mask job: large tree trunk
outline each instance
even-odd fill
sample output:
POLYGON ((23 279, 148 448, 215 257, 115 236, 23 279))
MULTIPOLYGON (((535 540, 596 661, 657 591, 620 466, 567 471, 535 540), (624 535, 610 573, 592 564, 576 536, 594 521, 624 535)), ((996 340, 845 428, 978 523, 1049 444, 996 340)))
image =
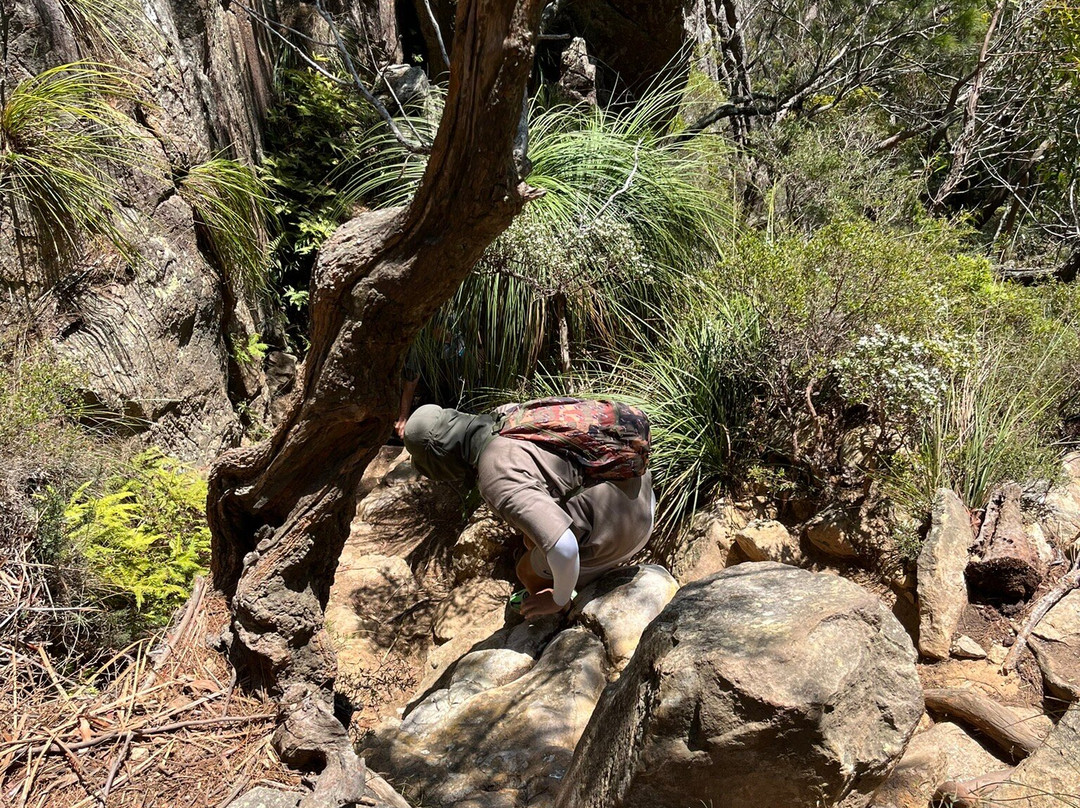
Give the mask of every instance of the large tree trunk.
MULTIPOLYGON (((329 721, 336 662, 326 634, 323 615, 337 562, 355 509, 354 493, 362 472, 389 432, 394 417, 402 358, 418 329, 453 292, 490 242, 508 225, 530 194, 514 164, 513 151, 542 0, 463 0, 458 5, 450 86, 445 110, 424 178, 410 207, 364 214, 343 225, 324 246, 313 276, 310 347, 298 400, 272 437, 255 447, 228 453, 217 461, 210 473, 208 515, 213 537, 212 582, 228 597, 233 614, 230 653, 241 675, 282 695, 284 711, 276 746, 298 765, 325 758, 326 769, 349 767, 354 759, 329 721)), ((321 798, 344 802, 353 782, 321 798)))

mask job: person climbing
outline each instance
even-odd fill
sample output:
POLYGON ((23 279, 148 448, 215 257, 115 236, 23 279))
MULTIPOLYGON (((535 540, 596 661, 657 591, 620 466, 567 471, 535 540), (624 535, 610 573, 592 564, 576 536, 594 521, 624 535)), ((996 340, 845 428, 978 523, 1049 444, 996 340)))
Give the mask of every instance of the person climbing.
POLYGON ((625 565, 647 542, 653 530, 655 506, 651 472, 647 468, 649 423, 641 411, 611 402, 581 402, 575 399, 552 399, 518 406, 490 415, 474 415, 434 405, 422 405, 407 419, 403 438, 415 469, 428 478, 478 487, 481 496, 494 512, 523 534, 526 550, 517 563, 516 573, 528 592, 520 611, 527 618, 560 612, 571 602, 576 587, 590 582, 610 569, 625 565), (596 450, 605 468, 581 459, 577 451, 553 451, 555 429, 536 428, 537 404, 546 417, 561 418, 588 433, 587 419, 598 413, 618 413, 607 418, 619 427, 603 429, 604 437, 620 430, 630 436, 631 451, 620 454, 605 445, 596 450))

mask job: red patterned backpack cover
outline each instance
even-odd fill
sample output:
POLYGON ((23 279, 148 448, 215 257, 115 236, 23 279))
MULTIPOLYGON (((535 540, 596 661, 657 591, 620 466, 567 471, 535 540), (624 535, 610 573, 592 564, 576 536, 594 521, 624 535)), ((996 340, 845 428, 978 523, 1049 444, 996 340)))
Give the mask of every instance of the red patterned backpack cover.
POLYGON ((638 408, 612 400, 590 400, 566 397, 533 400, 503 411, 505 416, 499 427, 499 434, 504 437, 533 442, 576 463, 588 479, 605 480, 624 480, 643 475, 648 468, 650 453, 650 426, 648 416, 638 408))

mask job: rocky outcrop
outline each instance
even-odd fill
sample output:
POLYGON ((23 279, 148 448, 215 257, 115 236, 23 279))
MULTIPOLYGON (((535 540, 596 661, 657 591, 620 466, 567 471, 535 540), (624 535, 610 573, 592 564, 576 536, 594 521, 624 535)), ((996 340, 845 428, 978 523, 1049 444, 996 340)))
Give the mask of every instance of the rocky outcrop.
POLYGON ((766 805, 782 808, 810 805, 864 806, 900 756, 924 709, 913 647, 900 625, 873 595, 844 579, 772 563, 745 563, 684 587, 646 632, 635 655, 617 682, 606 692, 576 750, 558 807, 710 805, 720 808, 766 805))
POLYGON ((734 534, 735 541, 749 561, 774 561, 800 567, 806 561, 797 537, 793 536, 783 524, 775 520, 754 520, 734 534))
MULTIPOLYGON (((143 434, 145 441, 185 460, 205 462, 241 440, 241 424, 227 391, 244 374, 230 355, 228 334, 245 339, 256 330, 252 317, 223 276, 223 269, 197 237, 196 216, 175 182, 192 166, 216 156, 227 156, 251 163, 259 156, 263 121, 270 100, 271 59, 246 17, 220 4, 150 0, 138 7, 146 16, 130 24, 146 26, 140 31, 116 32, 128 49, 124 55, 147 80, 150 99, 130 109, 132 131, 141 134, 146 167, 161 166, 161 172, 130 166, 116 173, 123 195, 118 201, 138 260, 128 262, 107 250, 90 249, 66 270, 60 289, 38 315, 56 325, 54 338, 60 353, 85 372, 85 399, 90 417, 98 426, 125 434, 143 434)), ((53 2, 15 3, 14 31, 5 66, 17 65, 20 73, 7 76, 13 83, 55 65, 97 55, 96 45, 74 28, 65 7, 53 2)), ((26 277, 17 250, 0 249, 0 273, 5 279, 26 277)), ((259 371, 242 385, 253 397, 265 392, 259 371)))
POLYGON ((1080 700, 1080 590, 1075 590, 1067 595, 1052 608, 1033 630, 1030 643, 1042 672, 1047 689, 1058 698, 1070 701, 1080 700))
POLYGON ((409 792, 421 796, 425 806, 545 806, 553 804, 574 750, 605 685, 633 655, 643 630, 665 607, 678 587, 672 577, 660 567, 646 566, 614 570, 581 590, 569 626, 561 629, 557 616, 501 627, 423 685, 402 720, 383 723, 366 745, 369 764, 392 775, 395 782, 409 782, 409 792))
MULTIPOLYGON (((356 720, 365 727, 404 704, 417 683, 425 678, 428 653, 442 641, 435 635, 455 634, 450 555, 461 523, 460 498, 451 488, 419 478, 402 449, 386 447, 373 462, 361 486, 361 497, 348 539, 341 555, 326 610, 326 623, 338 657, 337 689, 359 712, 356 720)), ((500 603, 496 627, 501 624, 502 608, 500 603)))
POLYGON ((956 494, 947 489, 940 489, 933 504, 931 528, 917 560, 918 585, 917 589, 920 618, 918 644, 919 652, 930 659, 944 659, 948 657, 954 635, 967 602, 967 591, 965 577, 969 549, 974 540, 966 507, 956 494))

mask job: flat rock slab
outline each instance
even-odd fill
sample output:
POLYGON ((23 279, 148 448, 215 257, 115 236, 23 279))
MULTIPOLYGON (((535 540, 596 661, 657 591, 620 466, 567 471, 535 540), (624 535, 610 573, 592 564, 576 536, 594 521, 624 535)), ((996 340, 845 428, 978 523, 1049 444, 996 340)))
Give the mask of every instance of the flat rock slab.
POLYGON ((463 658, 454 669, 449 687, 432 692, 397 726, 383 726, 365 754, 374 768, 392 773, 394 782, 407 783, 406 796, 415 794, 426 806, 526 804, 537 806, 552 803, 577 742, 606 683, 607 664, 604 646, 592 632, 576 626, 556 635, 534 664, 528 654, 508 648, 478 651, 463 658))
POLYGON ((967 509, 955 493, 947 489, 941 489, 937 493, 933 507, 931 528, 917 561, 917 591, 920 617, 918 646, 919 652, 930 659, 939 660, 948 658, 952 643, 952 639, 968 601, 965 575, 970 547, 974 541, 967 509))
POLYGON ((260 786, 250 790, 229 804, 228 808, 297 808, 301 795, 295 792, 282 791, 264 786, 260 786))
POLYGON ((771 562, 744 563, 683 588, 646 631, 631 662, 605 694, 576 750, 558 808, 634 808, 707 805, 717 808, 833 806, 863 808, 900 756, 924 709, 911 639, 883 604, 868 591, 844 579, 771 562))
POLYGON ((1070 701, 1080 699, 1080 590, 1074 590, 1055 605, 1033 631, 1031 643, 1048 689, 1057 697, 1070 701))

